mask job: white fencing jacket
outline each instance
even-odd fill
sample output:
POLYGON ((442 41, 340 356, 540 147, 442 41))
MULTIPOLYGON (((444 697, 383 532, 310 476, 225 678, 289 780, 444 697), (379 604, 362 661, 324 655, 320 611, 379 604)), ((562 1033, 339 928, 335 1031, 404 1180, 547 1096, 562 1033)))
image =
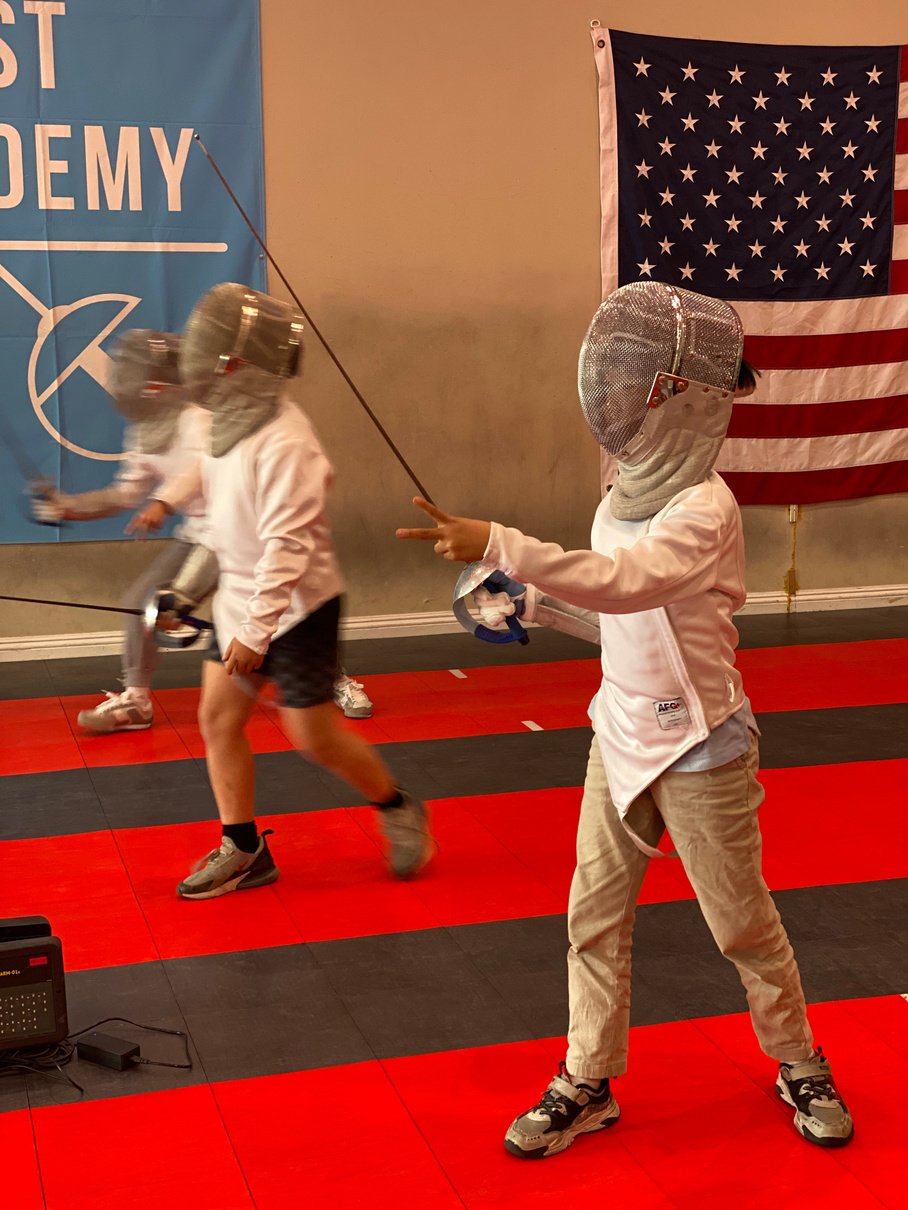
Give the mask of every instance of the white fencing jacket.
POLYGON ((286 397, 280 403, 274 418, 217 458, 207 455, 169 493, 157 496, 176 509, 200 484, 208 508, 209 538, 207 544, 217 557, 220 578, 212 609, 222 651, 234 637, 256 652, 265 653, 272 639, 285 633, 327 601, 341 593, 344 587, 325 511, 334 471, 306 415, 286 397))
POLYGON ((705 481, 679 492, 656 516, 639 521, 620 521, 611 516, 608 495, 600 504, 593 523, 590 551, 568 551, 494 522, 483 562, 562 600, 599 613, 602 641, 602 684, 590 710, 614 801, 623 818, 633 800, 676 760, 704 739, 744 704, 744 694, 734 655, 739 637, 731 616, 745 603, 743 535, 739 509, 726 483, 713 471, 705 481))

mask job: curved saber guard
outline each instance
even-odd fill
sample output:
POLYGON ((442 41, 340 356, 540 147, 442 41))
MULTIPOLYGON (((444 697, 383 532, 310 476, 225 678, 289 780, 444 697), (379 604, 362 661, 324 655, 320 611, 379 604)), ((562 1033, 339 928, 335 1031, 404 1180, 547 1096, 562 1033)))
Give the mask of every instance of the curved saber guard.
POLYGON ((524 587, 500 573, 490 573, 481 562, 468 565, 458 578, 454 591, 453 612, 461 626, 480 640, 496 644, 516 642, 526 646, 529 642, 529 636, 514 613, 506 618, 507 631, 496 630, 476 621, 470 612, 465 599, 482 584, 491 591, 507 591, 510 596, 515 596, 524 591, 524 587), (512 593, 511 586, 518 590, 512 593))
POLYGON ((194 616, 189 612, 192 608, 191 604, 178 605, 174 592, 165 591, 154 593, 149 599, 143 612, 143 618, 146 631, 152 635, 156 644, 162 647, 174 649, 183 649, 193 646, 200 638, 203 631, 214 629, 212 623, 194 616))

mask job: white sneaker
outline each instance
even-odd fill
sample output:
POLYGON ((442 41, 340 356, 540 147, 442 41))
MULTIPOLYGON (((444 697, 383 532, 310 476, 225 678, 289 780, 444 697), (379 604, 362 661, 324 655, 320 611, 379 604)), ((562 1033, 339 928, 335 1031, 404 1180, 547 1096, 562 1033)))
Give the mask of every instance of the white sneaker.
POLYGON ((347 718, 360 719, 368 718, 372 716, 374 709, 373 703, 365 692, 362 684, 343 674, 335 682, 333 693, 335 702, 347 718))
POLYGON ((128 688, 117 694, 105 691, 105 700, 94 709, 81 711, 77 717, 78 725, 88 731, 100 734, 148 729, 153 725, 153 708, 150 698, 132 688, 128 688))

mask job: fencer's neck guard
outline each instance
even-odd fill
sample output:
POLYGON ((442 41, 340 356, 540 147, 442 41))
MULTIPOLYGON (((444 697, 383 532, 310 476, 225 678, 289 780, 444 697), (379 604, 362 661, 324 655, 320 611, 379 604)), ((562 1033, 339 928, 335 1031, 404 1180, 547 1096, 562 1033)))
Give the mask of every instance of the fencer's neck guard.
POLYGON ((294 306, 236 283, 224 283, 211 289, 198 303, 189 318, 183 340, 180 359, 181 376, 197 402, 213 414, 210 451, 214 457, 222 457, 240 441, 263 427, 276 414, 288 378, 300 372, 302 357, 302 317, 294 306))
POLYGON ((130 447, 146 454, 165 453, 174 444, 181 414, 188 401, 180 386, 178 361, 179 357, 180 339, 176 334, 150 330, 131 330, 124 334, 113 355, 112 395, 116 408, 129 423, 127 441, 130 447))
POLYGON ((128 424, 126 440, 130 448, 149 455, 159 455, 165 453, 173 447, 176 442, 181 416, 187 402, 184 393, 178 388, 173 388, 154 393, 154 409, 149 409, 147 416, 128 424))
POLYGON ((593 319, 581 349, 578 378, 581 405, 594 436, 620 467, 618 482, 610 494, 611 512, 620 519, 639 520, 656 514, 675 494, 705 479, 714 466, 729 423, 744 337, 738 316, 728 303, 656 282, 639 282, 624 286, 605 299, 593 319))
POLYGON ((619 477, 609 496, 611 514, 621 520, 641 520, 654 515, 682 490, 706 479, 715 465, 730 421, 734 395, 732 391, 666 374, 658 374, 653 384, 646 416, 640 432, 618 459, 619 477))
POLYGON ((258 431, 273 419, 278 409, 285 384, 283 379, 265 373, 253 366, 243 366, 218 379, 207 394, 202 405, 213 414, 210 432, 210 454, 217 459, 229 452, 238 442, 258 431))

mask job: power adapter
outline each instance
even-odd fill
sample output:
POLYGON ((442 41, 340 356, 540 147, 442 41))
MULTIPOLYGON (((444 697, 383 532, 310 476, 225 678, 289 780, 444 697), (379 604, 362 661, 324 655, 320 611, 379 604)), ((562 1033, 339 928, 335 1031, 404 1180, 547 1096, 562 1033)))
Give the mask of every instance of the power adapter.
POLYGON ((120 1038, 95 1031, 87 1034, 76 1042, 77 1056, 81 1059, 118 1071, 128 1070, 138 1060, 140 1049, 139 1045, 120 1038))

